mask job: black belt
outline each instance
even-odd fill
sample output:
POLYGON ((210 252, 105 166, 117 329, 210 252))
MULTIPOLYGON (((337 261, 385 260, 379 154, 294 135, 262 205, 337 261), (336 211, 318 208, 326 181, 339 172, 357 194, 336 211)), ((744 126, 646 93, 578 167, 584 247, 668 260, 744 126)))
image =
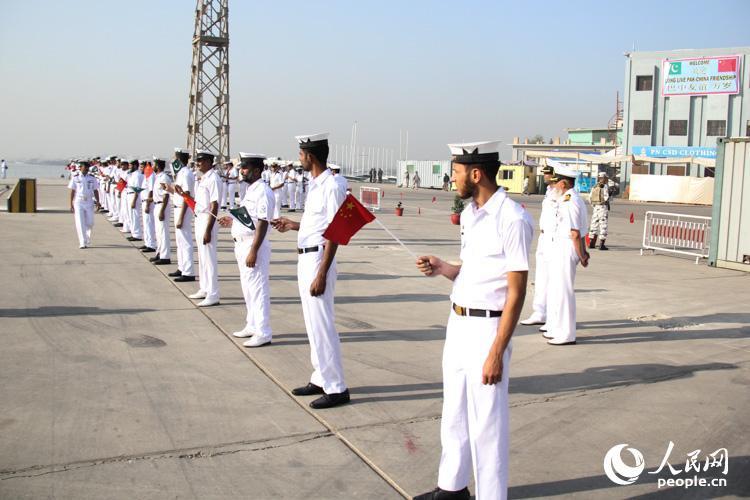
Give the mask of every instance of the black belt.
POLYGON ((452 305, 453 311, 457 314, 461 316, 482 317, 486 318, 499 317, 502 315, 502 311, 487 310, 481 309, 472 309, 460 306, 454 303, 452 305))
POLYGON ((297 248, 298 254, 303 254, 307 253, 316 252, 320 250, 320 249, 325 247, 322 245, 318 245, 318 246, 303 248, 297 248))
POLYGON ((154 202, 154 204, 161 204, 164 202, 162 201, 156 201, 158 202, 154 202))

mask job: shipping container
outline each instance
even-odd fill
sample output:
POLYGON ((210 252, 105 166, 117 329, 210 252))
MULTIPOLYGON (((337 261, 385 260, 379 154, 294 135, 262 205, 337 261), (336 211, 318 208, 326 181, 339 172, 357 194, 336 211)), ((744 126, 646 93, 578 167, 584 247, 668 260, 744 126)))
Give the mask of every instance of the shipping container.
POLYGON ((711 236, 709 254, 709 265, 713 266, 740 270, 750 272, 750 138, 746 137, 718 138, 713 202, 711 236))
POLYGON ((424 160, 403 160, 398 162, 397 185, 406 187, 406 174, 408 171, 409 177, 409 188, 413 187, 413 180, 415 172, 419 176, 421 188, 433 188, 442 189, 443 185, 443 178, 446 173, 450 179, 451 173, 451 160, 438 160, 434 161, 424 160))

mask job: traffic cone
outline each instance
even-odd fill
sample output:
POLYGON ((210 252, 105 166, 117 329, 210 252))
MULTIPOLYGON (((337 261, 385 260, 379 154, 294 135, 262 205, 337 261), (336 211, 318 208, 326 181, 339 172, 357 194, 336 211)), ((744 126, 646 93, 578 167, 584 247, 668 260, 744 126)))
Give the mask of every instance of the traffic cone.
POLYGON ((523 209, 527 209, 526 208, 525 204, 522 203, 521 205, 523 209))
POLYGON ((418 210, 418 215, 421 215, 421 207, 419 207, 418 210))
POLYGON ((436 202, 436 198, 437 197, 433 196, 432 201, 434 203, 436 202))
POLYGON ((631 212, 630 217, 630 222, 631 224, 635 222, 634 214, 635 213, 631 212))
POLYGON ((401 200, 403 200, 403 192, 401 192, 400 195, 401 200))

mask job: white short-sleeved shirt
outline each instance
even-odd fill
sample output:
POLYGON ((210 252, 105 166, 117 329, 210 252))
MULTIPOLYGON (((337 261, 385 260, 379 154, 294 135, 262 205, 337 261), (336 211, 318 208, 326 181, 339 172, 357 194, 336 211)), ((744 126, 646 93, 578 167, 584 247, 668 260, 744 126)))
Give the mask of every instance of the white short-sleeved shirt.
POLYGON ((586 205, 579 195, 574 189, 569 189, 557 203, 557 209, 554 229, 551 240, 555 247, 562 250, 575 252, 572 241, 570 237, 570 231, 575 230, 580 232, 582 236, 587 232, 589 226, 588 221, 588 213, 586 205))
POLYGON ((328 168, 321 174, 311 180, 308 186, 308 192, 304 212, 300 224, 298 236, 298 248, 306 248, 321 245, 326 242, 323 234, 334 217, 346 197, 346 192, 335 179, 328 168))
MULTIPOLYGON (((185 166, 183 166, 176 175, 175 184, 180 186, 184 192, 188 193, 192 196, 195 196, 195 176, 191 169, 185 166)), ((173 200, 174 206, 180 208, 184 203, 184 198, 180 195, 174 195, 173 200)))
POLYGON ((195 197, 197 214, 210 212, 210 205, 213 201, 219 203, 222 193, 223 185, 215 169, 211 169, 203 175, 197 185, 195 197))
POLYGON ((68 184, 69 189, 75 190, 74 201, 75 203, 84 204, 93 204, 94 200, 94 193, 99 187, 99 181, 94 177, 90 175, 79 175, 71 178, 68 184))
POLYGON ((153 191, 153 196, 154 202, 160 203, 164 201, 164 197, 170 193, 167 190, 162 188, 161 185, 169 186, 173 183, 170 175, 164 171, 163 171, 151 177, 155 177, 153 191))
POLYGON ((127 189, 129 195, 135 195, 136 199, 140 199, 141 193, 136 193, 132 188, 136 187, 141 188, 146 188, 145 184, 145 177, 139 170, 135 170, 127 175, 126 181, 128 186, 127 189))
MULTIPOLYGON (((270 221, 272 219, 275 205, 275 200, 272 191, 269 186, 260 180, 258 180, 250 185, 246 191, 244 196, 240 203, 241 206, 246 208, 254 223, 257 227, 258 220, 270 221)), ((254 232, 234 219, 231 229, 232 238, 236 238, 240 236, 252 236, 254 232)), ((270 245, 268 237, 265 237, 262 245, 270 245)))
POLYGON ((148 177, 144 177, 143 185, 144 189, 142 193, 142 201, 145 202, 148 200, 148 193, 152 191, 152 198, 153 196, 153 191, 154 191, 156 175, 153 173, 148 177))
POLYGON ((237 183, 238 181, 239 173, 239 169, 236 167, 232 167, 232 168, 228 170, 227 175, 229 177, 228 182, 230 184, 237 183))
POLYGON ((279 171, 280 172, 273 173, 271 174, 270 179, 270 184, 271 188, 274 188, 284 184, 284 175, 279 171))
POLYGON ((335 181, 339 184, 341 188, 345 191, 348 189, 348 180, 343 176, 339 174, 333 176, 335 181))
POLYGON ((554 230, 557 208, 557 202, 552 197, 552 191, 548 186, 542 204, 542 209, 539 221, 540 234, 540 238, 549 238, 554 230))
POLYGON ((507 273, 517 271, 529 271, 529 255, 533 234, 533 222, 527 212, 518 204, 509 198, 503 188, 498 188, 495 194, 479 209, 472 200, 461 214, 461 269, 454 282, 451 298, 452 302, 463 307, 500 311, 504 308, 507 291, 507 273))

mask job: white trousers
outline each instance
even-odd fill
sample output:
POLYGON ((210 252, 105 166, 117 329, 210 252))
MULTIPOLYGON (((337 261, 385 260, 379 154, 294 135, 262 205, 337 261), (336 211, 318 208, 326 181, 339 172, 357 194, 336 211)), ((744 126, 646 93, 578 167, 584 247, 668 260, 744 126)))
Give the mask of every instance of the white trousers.
POLYGON ((182 227, 178 229, 177 226, 179 219, 180 207, 175 207, 174 221, 175 223, 175 233, 177 250, 178 270, 185 276, 195 276, 194 265, 193 224, 194 213, 189 207, 185 207, 185 213, 182 227))
POLYGON ((273 219, 277 219, 280 217, 281 199, 282 199, 281 192, 284 189, 282 188, 273 191, 274 199, 275 202, 274 205, 273 219))
POLYGON ((344 379, 339 337, 335 325, 334 301, 337 272, 335 258, 329 269, 326 278, 326 288, 323 295, 316 297, 310 296, 310 287, 317 274, 323 255, 322 249, 317 252, 312 252, 299 255, 298 264, 298 283, 304 319, 311 350, 311 362, 314 370, 310 380, 314 384, 321 387, 328 394, 340 393, 347 389, 344 379))
POLYGON ((235 196, 237 189, 237 182, 228 183, 227 190, 227 204, 231 209, 235 208, 235 196))
POLYGON ((482 385, 482 369, 496 335, 499 318, 483 318, 459 316, 452 311, 448 323, 443 355, 443 374, 444 396, 441 426, 442 451, 437 485, 442 489, 456 491, 468 486, 472 470, 475 478, 477 500, 498 499, 507 499, 509 442, 508 387, 510 361, 512 348, 510 343, 503 356, 503 372, 501 382, 495 385, 482 385))
POLYGON ((561 249, 556 245, 547 257, 548 269, 547 317, 547 335, 552 336, 557 340, 568 342, 576 340, 576 303, 574 287, 577 265, 579 260, 570 242, 565 242, 565 246, 561 249))
POLYGON ((297 202, 297 208, 300 209, 304 209, 305 199, 305 194, 304 189, 302 185, 298 185, 296 193, 297 199, 296 204, 297 202))
POLYGON ((161 203, 157 204, 154 204, 154 213, 156 234, 157 246, 156 245, 157 254, 160 259, 171 259, 171 243, 169 231, 172 208, 171 204, 164 205, 161 203), (163 206, 164 208, 164 220, 160 221, 158 216, 163 206))
POLYGON ((116 202, 118 201, 116 197, 116 191, 113 186, 110 186, 110 192, 108 193, 109 205, 109 212, 110 210, 109 219, 112 220, 117 220, 119 212, 119 204, 116 202))
POLYGON ((150 203, 142 203, 143 235, 144 241, 144 245, 150 248, 156 249, 157 244, 156 239, 156 235, 154 211, 155 204, 151 203, 149 212, 146 214, 146 208, 150 203))
POLYGON ((206 213, 202 213, 196 215, 195 226, 195 234, 198 251, 199 279, 200 291, 205 292, 207 300, 219 300, 218 270, 217 255, 217 244, 219 223, 215 221, 212 230, 210 243, 206 245, 203 244, 203 239, 209 220, 212 216, 206 213))
POLYGON ((130 231, 132 236, 139 239, 143 237, 143 232, 141 214, 142 209, 140 200, 136 193, 132 193, 127 195, 127 204, 129 211, 129 217, 130 231), (135 198, 135 208, 131 208, 131 204, 135 198))
POLYGON ((74 202, 74 216, 76 229, 79 241, 79 246, 89 246, 90 244, 92 230, 94 223, 94 205, 89 202, 74 202))
POLYGON ((251 268, 247 267, 246 260, 252 246, 252 237, 239 242, 235 242, 235 254, 240 274, 240 282, 246 306, 246 323, 245 330, 262 336, 271 340, 272 334, 270 323, 270 296, 269 273, 271 249, 268 243, 262 245, 258 251, 255 267, 251 268))
POLYGON ((545 240, 544 234, 540 234, 535 255, 535 270, 534 285, 533 312, 534 316, 541 321, 545 321, 547 317, 548 269, 545 253, 545 246, 549 244, 545 240))
POLYGON ((281 193, 281 204, 284 205, 288 205, 288 196, 287 198, 288 193, 287 188, 288 184, 284 182, 284 185, 278 191, 282 192, 281 193))
POLYGON ((128 204, 128 197, 126 192, 122 192, 120 196, 120 212, 119 214, 120 218, 119 222, 123 224, 123 226, 121 229, 122 232, 130 232, 130 208, 128 204))
POLYGON ((296 210, 297 206, 296 199, 296 183, 286 183, 287 194, 289 209, 293 209, 296 210))

